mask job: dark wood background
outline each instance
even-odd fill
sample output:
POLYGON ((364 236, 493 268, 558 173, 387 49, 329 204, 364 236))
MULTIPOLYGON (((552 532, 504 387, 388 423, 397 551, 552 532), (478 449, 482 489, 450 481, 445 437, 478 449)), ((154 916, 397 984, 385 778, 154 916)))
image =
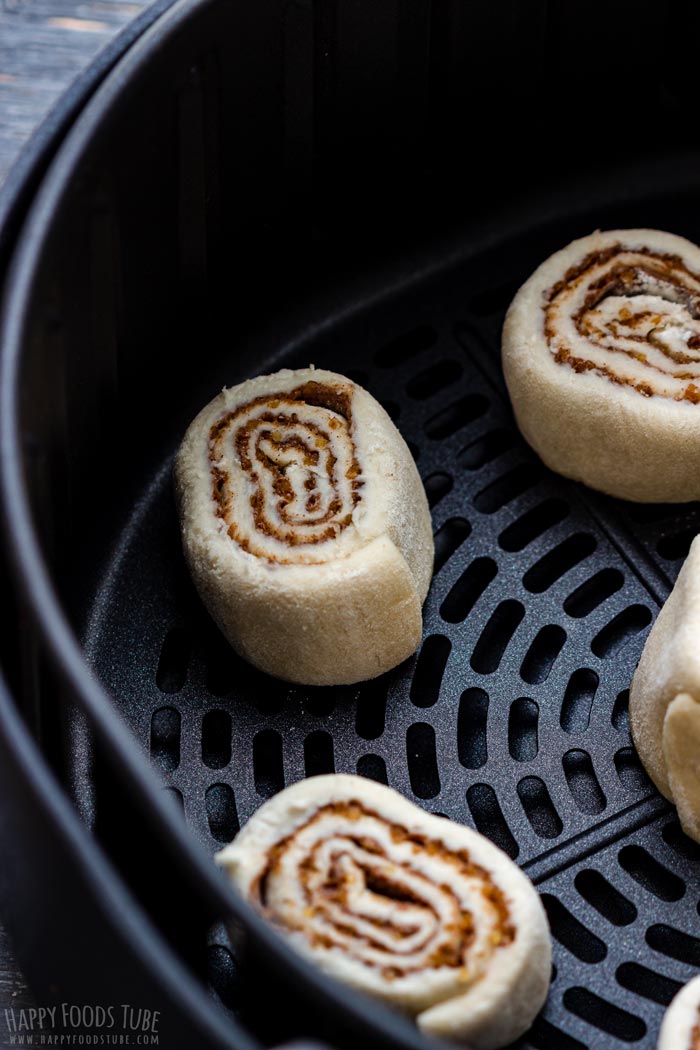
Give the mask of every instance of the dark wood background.
MULTIPOLYGON (((122 26, 148 5, 146 0, 0 0, 0 186, 23 145, 65 88, 122 26)), ((6 1007, 25 1007, 31 1004, 31 996, 14 960, 12 949, 4 930, 0 926, 0 1020, 6 1007)), ((5 1022, 0 1024, 0 1047, 5 1045, 5 1022)))
POLYGON ((147 0, 20 0, 0 0, 0 183, 26 140, 64 89, 121 27, 147 6, 147 0))

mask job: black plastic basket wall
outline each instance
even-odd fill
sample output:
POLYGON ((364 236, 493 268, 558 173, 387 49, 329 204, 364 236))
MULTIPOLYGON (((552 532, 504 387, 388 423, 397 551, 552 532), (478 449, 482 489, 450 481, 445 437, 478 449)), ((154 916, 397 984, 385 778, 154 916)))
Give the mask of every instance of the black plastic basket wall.
MULTIPOLYGON (((700 523, 698 507, 632 507, 597 495, 546 471, 515 429, 502 381, 498 350, 503 313, 518 284, 553 250, 598 226, 659 226, 700 241, 700 166, 686 169, 662 153, 695 127, 686 53, 693 39, 691 5, 638 4, 631 27, 628 6, 531 3, 397 3, 357 0, 239 3, 203 2, 120 83, 54 197, 25 314, 22 423, 33 508, 58 590, 85 644, 86 656, 183 807, 188 826, 211 852, 227 841, 266 798, 304 775, 345 770, 387 782, 424 807, 479 828, 525 868, 543 893, 555 940, 555 974, 546 1010, 522 1045, 551 1050, 654 1045, 663 1007, 700 964, 700 858, 638 765, 627 727, 627 689, 647 633, 700 523), (420 652, 396 671, 360 687, 316 690, 287 686, 250 670, 224 644, 193 591, 182 557, 170 477, 172 456, 189 418, 226 382, 311 361, 357 378, 384 404, 411 447, 431 500, 437 557, 420 652), (642 107, 610 102, 633 94, 610 54, 642 55, 660 33, 683 25, 675 49, 650 50, 655 86, 642 107), (600 165, 638 159, 624 173, 600 165), (669 123, 648 141, 656 116, 669 123)), ((62 761, 80 811, 128 871, 133 886, 157 910, 161 891, 134 850, 125 808, 138 815, 139 799, 120 796, 83 724, 74 721, 62 761)), ((237 1001, 226 983, 228 944, 209 946, 215 982, 226 1001, 237 1001)), ((167 933, 186 921, 163 892, 158 919, 167 933)), ((58 717, 53 693, 41 699, 46 726, 58 717)))

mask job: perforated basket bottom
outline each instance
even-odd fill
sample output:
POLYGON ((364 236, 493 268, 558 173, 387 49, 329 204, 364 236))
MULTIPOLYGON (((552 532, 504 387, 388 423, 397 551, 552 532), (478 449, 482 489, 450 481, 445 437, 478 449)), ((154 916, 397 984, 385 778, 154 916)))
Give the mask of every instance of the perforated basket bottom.
MULTIPOLYGON (((86 647, 90 660, 179 797, 191 829, 213 850, 229 840, 266 797, 306 775, 334 771, 354 772, 386 782, 425 808, 479 828, 528 871, 543 893, 555 940, 555 976, 546 1008, 522 1046, 569 1050, 585 1047, 654 1047, 663 1007, 700 965, 698 854, 639 767, 627 730, 627 688, 650 625, 700 522, 697 508, 633 507, 602 498, 547 471, 518 435, 504 390, 497 356, 502 313, 516 285, 562 238, 552 231, 505 250, 495 288, 478 284, 494 267, 473 262, 327 329, 323 336, 272 362, 260 359, 258 371, 309 363, 347 373, 368 388, 386 407, 412 447, 432 505, 437 555, 435 576, 425 608, 424 642, 419 653, 394 672, 359 687, 330 689, 291 687, 255 672, 236 658, 213 627, 192 589, 181 554, 167 463, 137 506, 96 599, 86 647)), ((240 377, 215 374, 211 391, 240 377)))

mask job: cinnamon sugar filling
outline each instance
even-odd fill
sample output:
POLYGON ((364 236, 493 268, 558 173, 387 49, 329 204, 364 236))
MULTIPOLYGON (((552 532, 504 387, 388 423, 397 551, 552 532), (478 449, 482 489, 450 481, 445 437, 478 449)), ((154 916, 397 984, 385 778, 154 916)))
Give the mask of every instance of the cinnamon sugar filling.
POLYGON ((228 535, 244 550, 275 563, 312 561, 307 551, 327 542, 337 540, 352 522, 354 509, 361 500, 363 481, 352 434, 352 389, 311 381, 289 391, 261 396, 224 415, 210 428, 209 461, 216 514, 225 524, 228 535))
POLYGON ((324 805, 305 823, 269 850, 264 868, 253 888, 253 898, 270 920, 301 934, 313 948, 340 949, 389 980, 436 968, 470 969, 470 952, 479 938, 482 956, 485 924, 488 953, 513 942, 516 935, 505 896, 487 870, 473 862, 467 850, 451 851, 439 840, 412 832, 398 824, 391 823, 356 800, 324 805), (302 853, 291 872, 301 895, 299 916, 292 921, 271 903, 271 881, 290 877, 289 854, 298 848, 302 853), (479 899, 478 915, 465 905, 465 898, 475 899, 479 899), (430 859, 434 872, 427 875, 423 860, 430 859), (389 848, 379 840, 388 830, 389 848), (312 834, 310 848, 299 842, 312 834), (335 826, 324 827, 330 817, 335 826))
POLYGON ((618 243, 602 250, 589 253, 548 290, 543 304, 545 337, 556 362, 568 366, 576 372, 594 372, 617 384, 632 387, 645 397, 660 396, 681 401, 700 402, 700 275, 689 269, 679 255, 659 252, 647 247, 630 249, 618 243))
POLYGON ((691 1033, 691 1039, 688 1050, 700 1050, 700 1016, 691 1033))

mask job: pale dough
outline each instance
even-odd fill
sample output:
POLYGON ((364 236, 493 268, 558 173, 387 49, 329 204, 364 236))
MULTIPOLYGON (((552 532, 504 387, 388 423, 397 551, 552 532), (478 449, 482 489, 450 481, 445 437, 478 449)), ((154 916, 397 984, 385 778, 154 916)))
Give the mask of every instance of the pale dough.
POLYGON ((494 1050, 510 1043, 529 1027, 546 999, 551 973, 551 943, 547 920, 539 897, 530 881, 504 853, 479 833, 446 819, 427 814, 389 788, 355 776, 335 774, 311 778, 291 786, 263 805, 238 835, 216 858, 238 888, 303 954, 329 974, 370 995, 408 1011, 426 1033, 467 1042, 475 1050, 494 1050))
POLYGON ((659 1035, 657 1050, 700 1050, 700 975, 686 984, 676 995, 666 1010, 659 1035))
POLYGON ((631 685, 629 708, 633 740, 643 764, 660 791, 676 805, 684 832, 700 842, 700 538, 696 537, 672 592, 658 616, 646 643, 631 685))
POLYGON ((570 244, 543 262, 516 294, 507 314, 503 330, 502 355, 504 372, 517 423, 527 441, 551 469, 616 497, 643 502, 680 502, 700 499, 700 286, 700 248, 679 236, 654 230, 634 229, 596 232, 570 244))
POLYGON ((399 664, 416 650, 422 637, 422 607, 431 579, 434 554, 430 515, 425 492, 409 449, 384 409, 362 388, 339 374, 310 368, 258 377, 223 391, 200 412, 187 431, 175 463, 175 480, 184 550, 196 587, 213 617, 233 647, 252 664, 277 677, 311 686, 350 683, 375 677, 399 664))

